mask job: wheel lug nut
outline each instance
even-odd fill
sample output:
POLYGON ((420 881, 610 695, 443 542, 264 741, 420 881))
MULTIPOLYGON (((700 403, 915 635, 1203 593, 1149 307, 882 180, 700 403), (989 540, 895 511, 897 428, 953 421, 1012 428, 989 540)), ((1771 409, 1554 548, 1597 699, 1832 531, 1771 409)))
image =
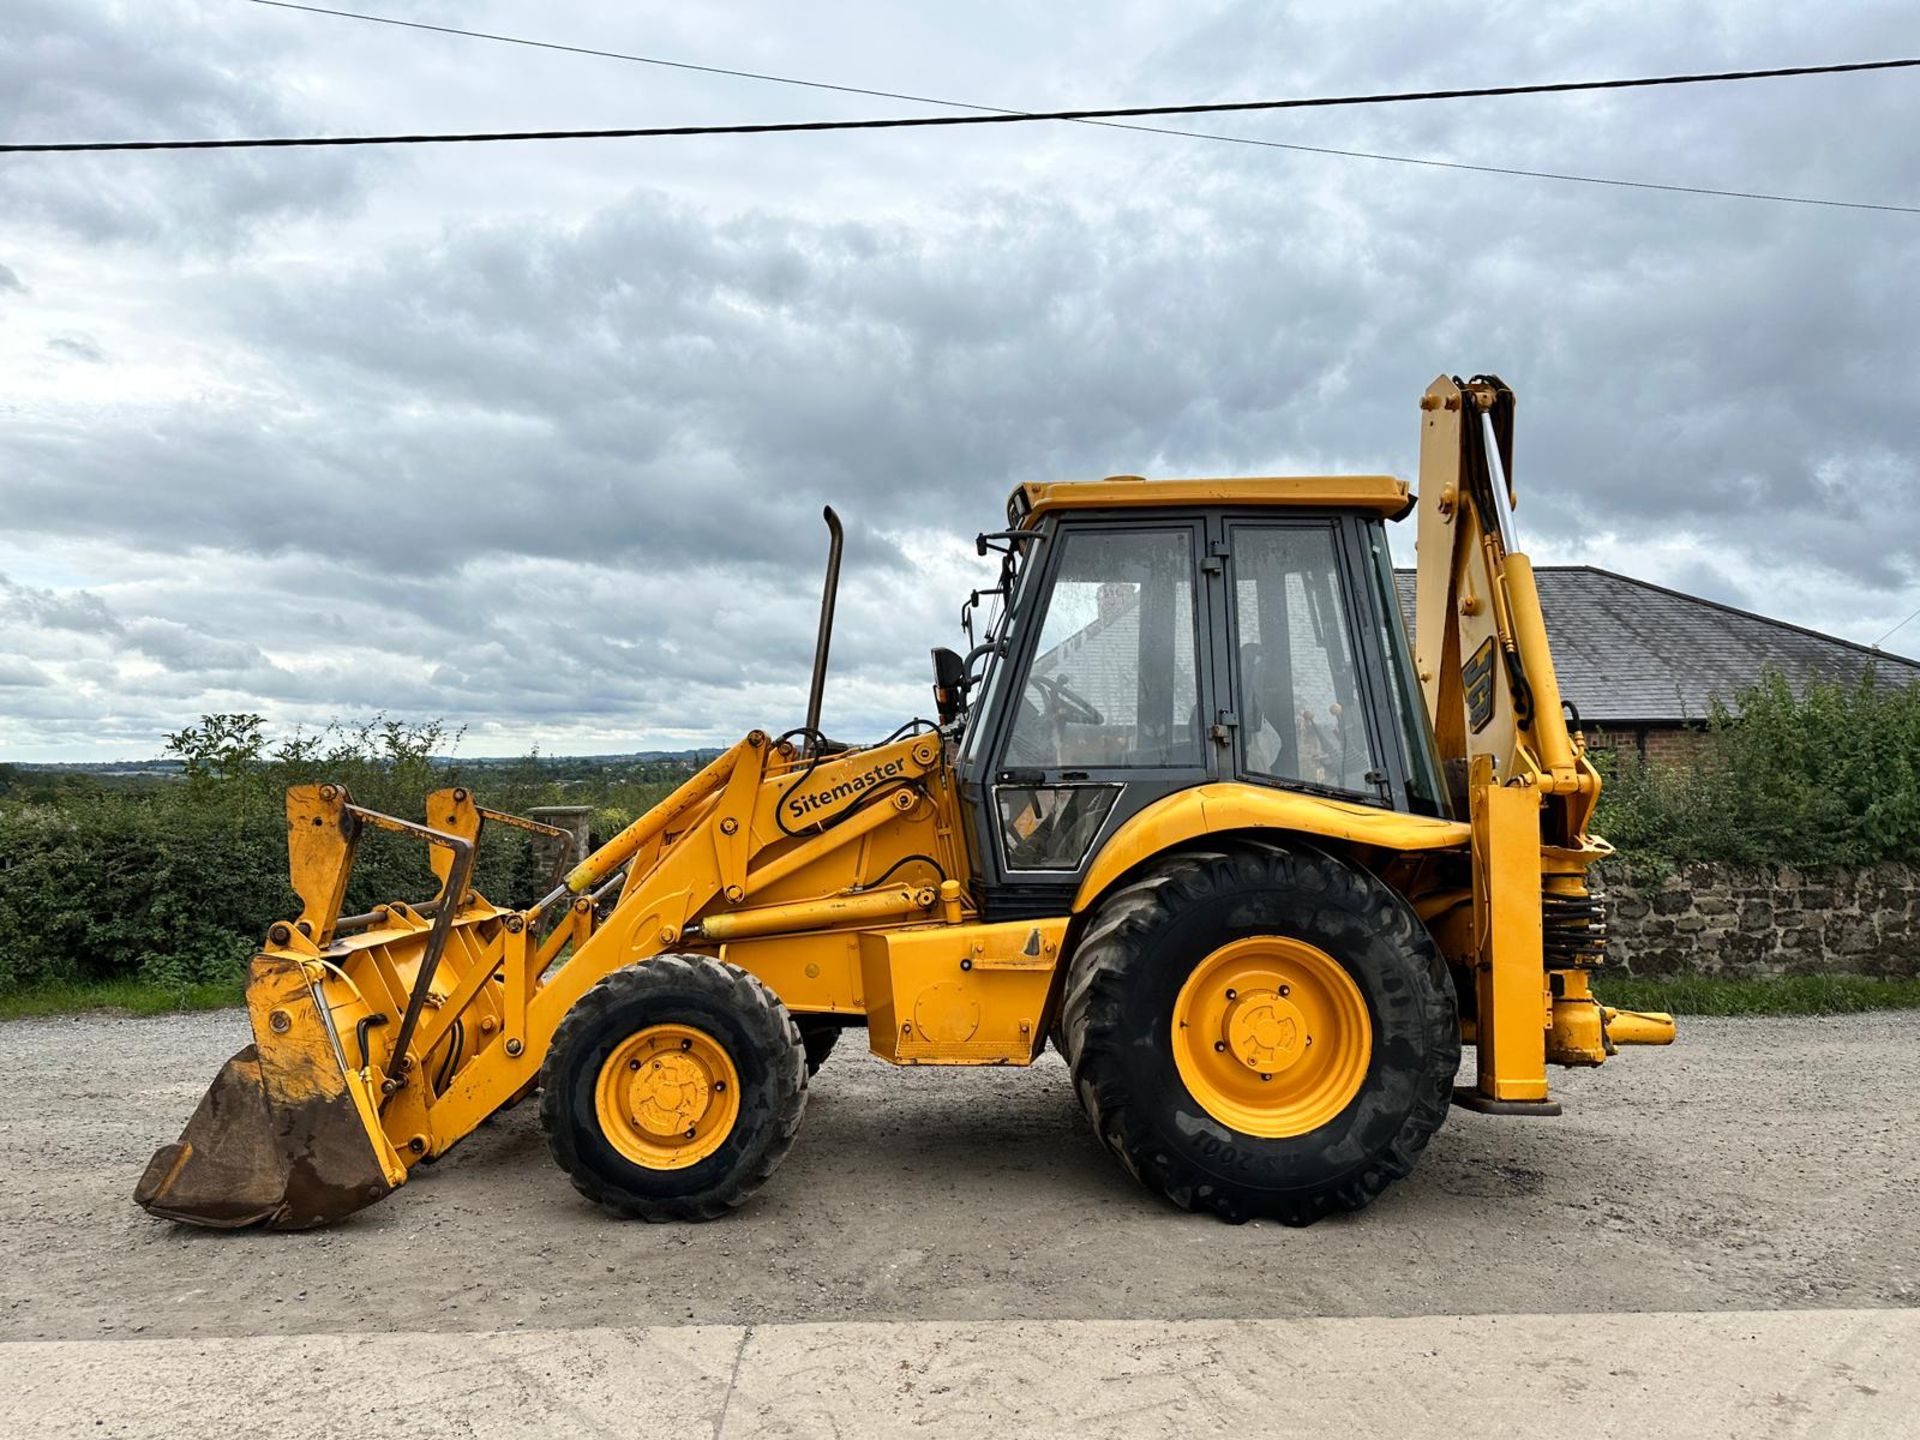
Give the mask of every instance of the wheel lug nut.
POLYGON ((1267 1082, 1271 1080, 1271 1074, 1267 1073, 1261 1073, 1260 1078, 1263 1082, 1267 1082))
POLYGON ((1230 1001, 1237 999, 1237 991, 1232 988, 1228 988, 1225 992, 1225 997, 1230 1001))
POLYGON ((1215 1041, 1214 1046, 1215 1051, 1225 1053, 1227 1047, 1226 1042, 1222 1041, 1215 1041))
POLYGON ((683 1051, 689 1051, 692 1043, 690 1039, 683 1038, 680 1042, 680 1049, 683 1051))
POLYGON ((726 1085, 724 1081, 716 1081, 712 1088, 715 1093, 723 1093, 726 1089, 726 1085))
POLYGON ((1283 998, 1290 995, 1290 985, 1283 984, 1278 987, 1278 994, 1283 998))
POLYGON ((696 1127, 691 1126, 685 1131, 686 1138, 691 1139, 696 1138, 697 1131, 696 1127))
POLYGON ((628 1067, 631 1070, 636 1071, 641 1068, 641 1063, 639 1059, 630 1059, 628 1067))

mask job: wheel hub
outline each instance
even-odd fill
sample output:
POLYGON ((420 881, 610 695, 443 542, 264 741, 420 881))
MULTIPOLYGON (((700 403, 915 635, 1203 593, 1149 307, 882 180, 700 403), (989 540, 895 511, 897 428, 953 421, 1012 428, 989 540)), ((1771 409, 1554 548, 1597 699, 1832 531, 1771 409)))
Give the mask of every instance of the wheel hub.
POLYGON ((1307 1022, 1300 1010, 1275 989, 1239 993, 1228 1009, 1224 1029, 1229 1051, 1251 1070, 1269 1073, 1282 1072, 1299 1060, 1308 1046, 1307 1022))
POLYGON ((1331 955, 1305 942, 1279 936, 1254 936, 1220 947, 1197 965, 1175 1000, 1172 1039, 1176 1067, 1190 1094, 1211 1117, 1235 1131, 1272 1139, 1305 1134, 1333 1120, 1352 1102, 1364 1082, 1371 1056, 1371 1023, 1364 998, 1354 980, 1331 955))
POLYGON ((718 1039, 692 1026, 668 1024, 645 1027, 614 1047, 602 1065, 596 1088, 596 1117, 605 1139, 626 1159, 650 1169, 678 1169, 697 1163, 721 1147, 739 1114, 739 1079, 734 1063, 718 1039))
POLYGON ((633 1118, 650 1134, 663 1137, 683 1134, 706 1116, 712 1097, 711 1079, 705 1068, 685 1053, 672 1052, 643 1063, 628 1089, 628 1106, 633 1118))

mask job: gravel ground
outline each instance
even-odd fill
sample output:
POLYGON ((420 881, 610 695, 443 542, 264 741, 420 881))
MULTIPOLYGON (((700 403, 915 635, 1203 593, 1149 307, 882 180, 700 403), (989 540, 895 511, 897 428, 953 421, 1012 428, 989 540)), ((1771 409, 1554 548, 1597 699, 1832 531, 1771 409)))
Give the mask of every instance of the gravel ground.
POLYGON ((150 1150, 173 1138, 220 1062, 248 1038, 242 1012, 149 1020, 92 1017, 0 1024, 7 1079, 0 1101, 0 1340, 201 1337, 374 1330, 443 1331, 858 1320, 1133 1320, 1914 1306, 1920 1299, 1920 1125, 1920 1011, 1825 1019, 1687 1021, 1674 1049, 1629 1051, 1598 1072, 1558 1072, 1561 1120, 1492 1119, 1456 1110, 1414 1174, 1367 1211, 1297 1232, 1261 1223, 1237 1228, 1180 1213, 1137 1187, 1093 1141, 1055 1056, 1030 1070, 893 1070, 846 1044, 816 1079, 798 1145, 777 1177, 742 1213, 703 1227, 620 1223, 582 1202, 547 1157, 531 1105, 503 1116, 382 1204, 327 1230, 295 1235, 197 1232, 147 1218, 130 1195, 150 1150))

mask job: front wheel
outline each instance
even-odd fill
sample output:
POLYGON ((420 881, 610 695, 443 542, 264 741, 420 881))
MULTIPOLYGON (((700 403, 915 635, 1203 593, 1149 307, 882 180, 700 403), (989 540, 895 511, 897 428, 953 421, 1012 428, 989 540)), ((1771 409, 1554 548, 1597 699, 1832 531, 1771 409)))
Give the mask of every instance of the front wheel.
POLYGON ((705 956, 662 955, 613 972, 584 993, 560 1023, 541 1073, 541 1120, 552 1154, 582 1194, 621 1215, 656 1220, 710 1220, 741 1204, 770 1177, 790 1149, 805 1104, 807 1075, 800 1033, 787 1009, 758 979, 736 965, 705 956))
POLYGON ((1359 1209, 1404 1174, 1446 1117, 1460 1052, 1455 996, 1444 958, 1405 900, 1373 876, 1314 849, 1246 843, 1214 852, 1173 854, 1101 903, 1071 961, 1062 1021, 1076 1088, 1098 1134, 1132 1174, 1180 1205, 1237 1222, 1261 1216, 1303 1226, 1332 1211, 1359 1209))

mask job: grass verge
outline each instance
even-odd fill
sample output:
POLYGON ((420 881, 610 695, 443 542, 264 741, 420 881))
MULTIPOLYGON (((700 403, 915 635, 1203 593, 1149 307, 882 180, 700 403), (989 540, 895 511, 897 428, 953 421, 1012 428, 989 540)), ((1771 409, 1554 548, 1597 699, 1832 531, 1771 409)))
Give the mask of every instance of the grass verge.
POLYGON ((0 1020, 5 1020, 106 1010, 142 1016, 218 1009, 243 1004, 244 982, 237 979, 230 983, 201 984, 182 990, 135 980, 121 980, 51 984, 0 994, 0 1020))
POLYGON ((1768 1016, 1844 1014, 1878 1010, 1920 1008, 1920 978, 1888 978, 1845 975, 1745 979, 1697 976, 1655 977, 1596 976, 1593 990, 1605 1004, 1624 1009, 1667 1012, 1679 1015, 1768 1016))

